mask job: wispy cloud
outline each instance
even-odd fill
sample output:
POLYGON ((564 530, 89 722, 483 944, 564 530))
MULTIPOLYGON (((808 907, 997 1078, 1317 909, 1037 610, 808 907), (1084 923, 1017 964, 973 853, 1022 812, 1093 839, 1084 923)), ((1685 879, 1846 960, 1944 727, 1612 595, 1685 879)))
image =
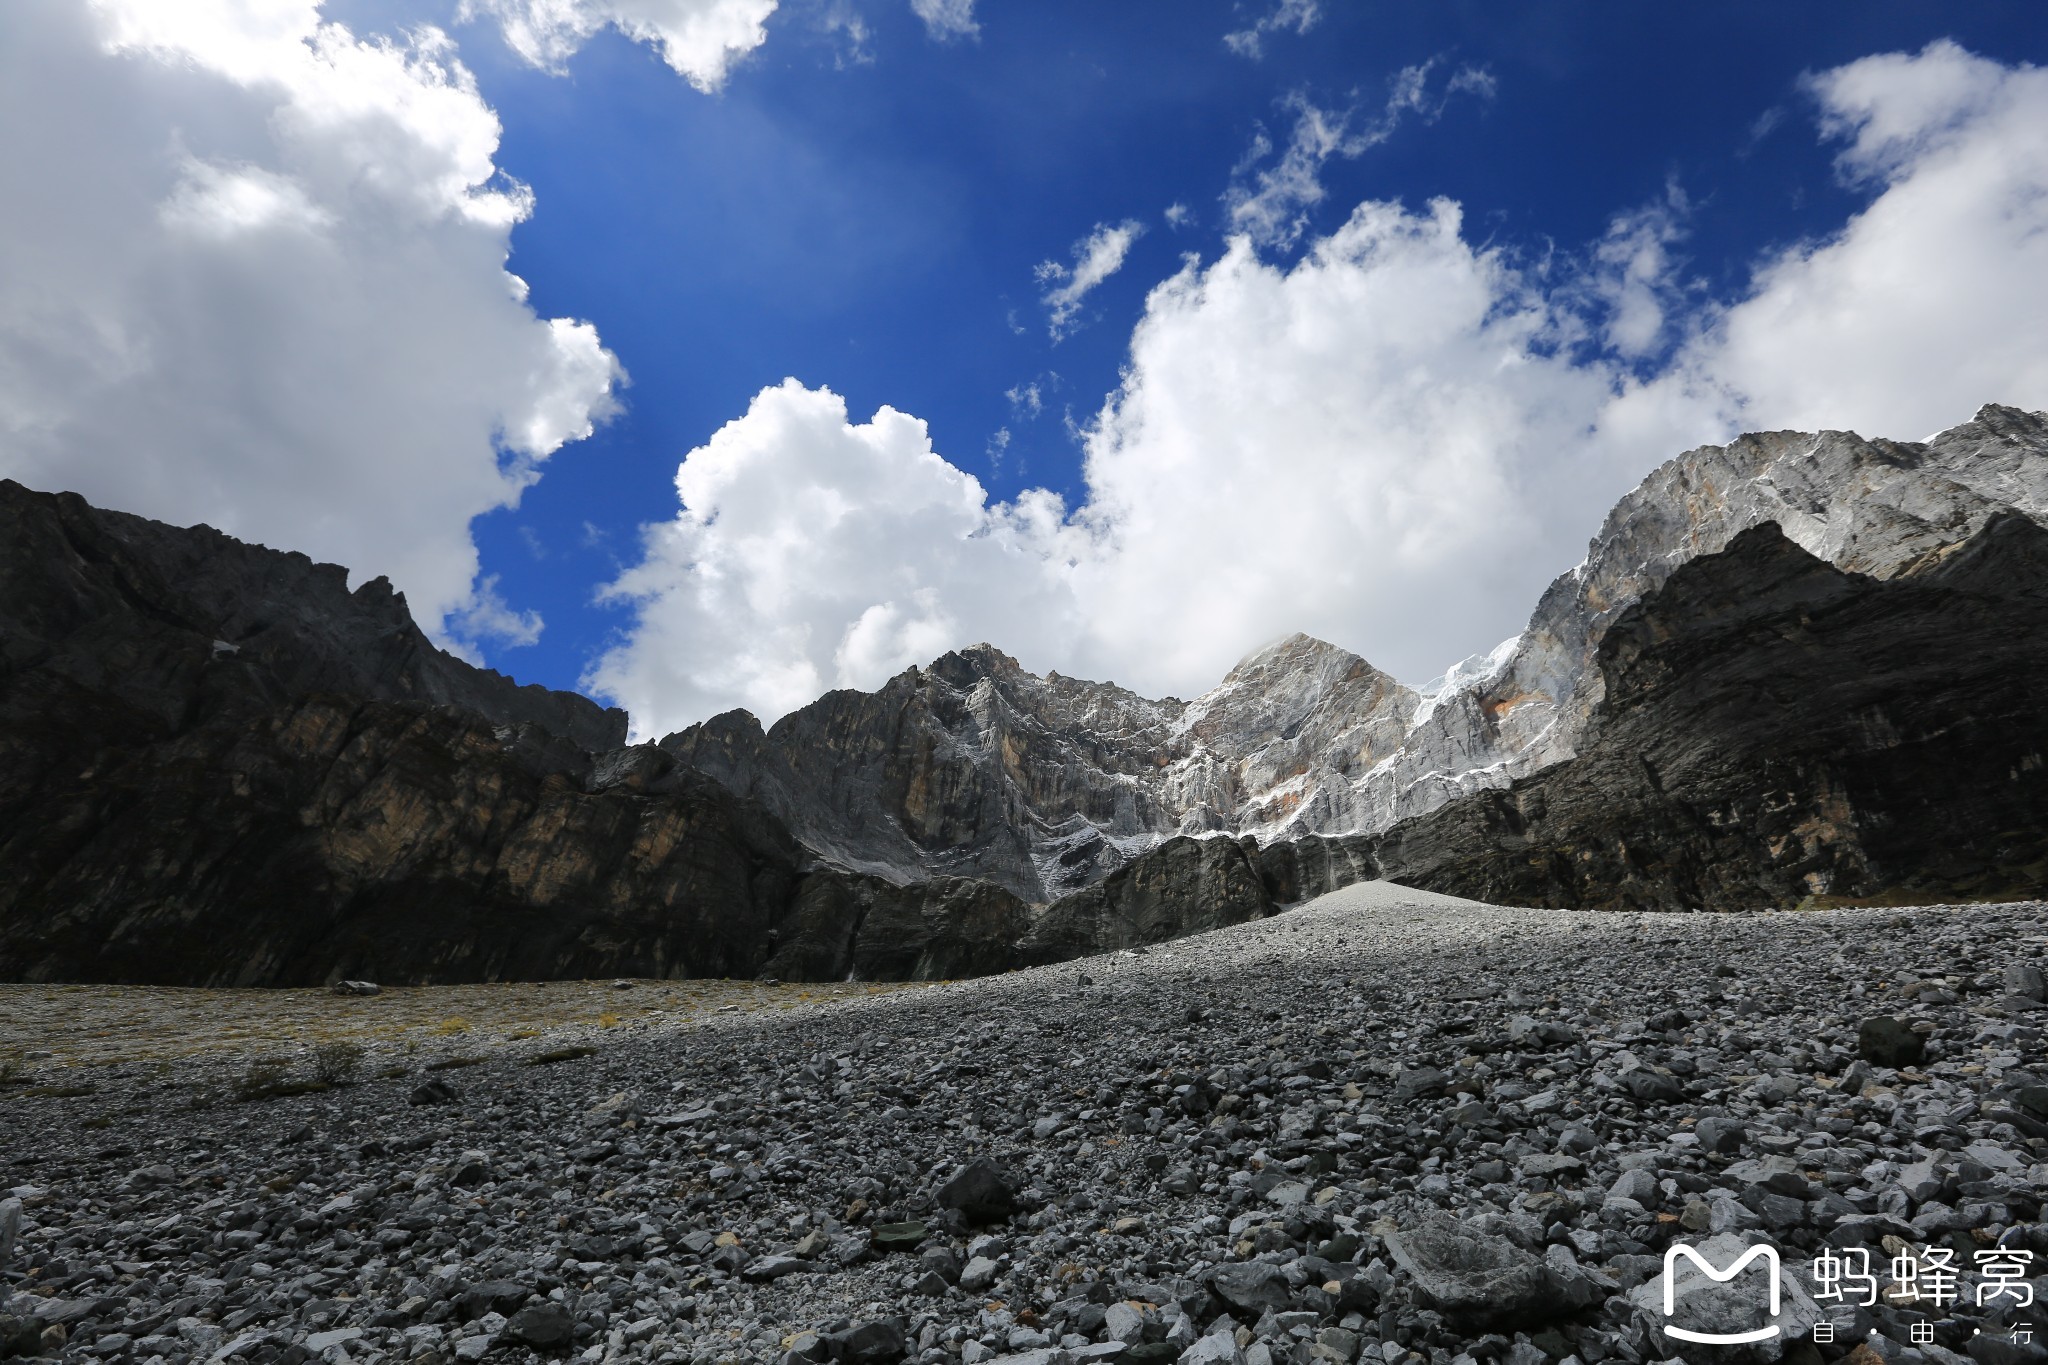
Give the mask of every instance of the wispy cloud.
POLYGON ((1268 35, 1290 30, 1297 34, 1307 34, 1322 17, 1319 0, 1277 0, 1275 7, 1247 28, 1224 34, 1224 43, 1233 53, 1255 60, 1262 56, 1264 39, 1268 35))
POLYGON ((1462 94, 1491 100, 1498 84, 1489 71, 1468 65, 1459 68, 1433 92, 1431 78, 1437 59, 1400 69, 1390 80, 1388 97, 1369 117, 1356 106, 1344 110, 1319 107, 1301 90, 1289 94, 1281 104, 1295 119, 1286 148, 1276 163, 1254 171, 1275 149, 1271 138, 1261 129, 1233 173, 1233 183, 1223 196, 1232 226, 1262 246, 1290 247, 1308 226, 1308 210, 1325 199, 1322 170, 1331 157, 1353 158, 1391 138, 1403 121, 1413 117, 1428 123, 1440 118, 1452 97, 1462 94))
POLYGON ((1041 299, 1049 310, 1049 331, 1056 342, 1073 331, 1084 296, 1120 269, 1133 242, 1145 231, 1143 224, 1133 219, 1114 225, 1098 224, 1090 234, 1075 245, 1075 263, 1070 267, 1051 260, 1044 261, 1033 271, 1037 281, 1047 288, 1041 299))
POLYGON ((974 0, 911 0, 911 9, 924 22, 929 37, 942 42, 978 36, 979 26, 973 15, 974 0))
POLYGON ((505 647, 525 647, 538 643, 545 625, 539 611, 514 610, 499 593, 497 574, 481 577, 471 599, 457 611, 449 614, 447 623, 451 633, 460 643, 474 647, 477 643, 488 640, 505 647))
POLYGON ((827 37, 835 45, 834 63, 836 70, 873 64, 875 58, 870 45, 872 34, 861 14, 846 0, 832 0, 817 21, 827 37))
POLYGON ((1014 413, 1022 420, 1032 420, 1043 412, 1043 398, 1040 384, 1034 380, 1010 388, 1005 395, 1014 413))

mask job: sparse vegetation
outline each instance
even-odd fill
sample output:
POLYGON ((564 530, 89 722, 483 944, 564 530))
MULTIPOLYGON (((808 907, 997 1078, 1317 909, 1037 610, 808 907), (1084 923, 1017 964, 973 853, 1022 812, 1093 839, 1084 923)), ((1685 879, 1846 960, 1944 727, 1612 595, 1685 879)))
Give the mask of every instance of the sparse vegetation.
POLYGON ((352 1084, 357 1080, 363 1063, 364 1049, 360 1044, 346 1040, 331 1040, 317 1045, 313 1050, 314 1076, 329 1087, 352 1084))
POLYGON ((236 1093, 239 1099, 250 1100, 262 1098, 275 1092, 276 1087, 284 1083, 289 1071, 287 1059, 274 1056, 252 1058, 236 1084, 236 1093))
MULTIPOLYGON (((424 1064, 458 1047, 465 1054, 523 1060, 527 1039, 546 1049, 586 1035, 604 1012, 606 1030, 682 1025, 715 1011, 720 1015, 776 1011, 796 998, 823 1003, 867 997, 876 983, 807 983, 799 990, 766 991, 752 983, 693 981, 649 990, 626 1005, 601 981, 393 988, 372 1011, 343 1008, 324 990, 178 989, 0 984, 0 1098, 19 1099, 32 1087, 72 1084, 103 1066, 140 1063, 164 1083, 190 1058, 214 1057, 226 1065, 210 1086, 209 1103, 234 1103, 242 1070, 253 1056, 286 1056, 304 1087, 332 1086, 418 1074, 424 1064), (363 1048, 357 1071, 323 1069, 319 1049, 338 1042, 363 1048)), ((917 990, 922 984, 888 983, 883 990, 917 990)))
POLYGON ((276 1056, 264 1056, 252 1059, 234 1088, 237 1099, 249 1101, 325 1091, 331 1087, 329 1082, 317 1079, 292 1079, 289 1059, 276 1056))

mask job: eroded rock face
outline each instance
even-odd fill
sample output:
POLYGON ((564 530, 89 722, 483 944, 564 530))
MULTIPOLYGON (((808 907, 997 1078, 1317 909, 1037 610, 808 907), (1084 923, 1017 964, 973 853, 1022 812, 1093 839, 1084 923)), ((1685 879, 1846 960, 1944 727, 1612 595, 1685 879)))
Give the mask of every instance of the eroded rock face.
POLYGON ((1163 754, 1173 752, 1181 702, 1151 702, 1116 686, 1026 673, 1009 657, 986 645, 945 655, 927 668, 907 670, 874 693, 838 690, 763 730, 748 712, 728 713, 662 739, 660 748, 780 815, 808 846, 842 866, 903 882, 934 876, 969 876, 997 882, 1029 900, 1042 900, 1094 880, 1175 830, 1178 819, 1151 782, 1163 754))
POLYGON ((1844 571, 1806 552, 1771 525, 1743 532, 1721 553, 1691 561, 1610 627, 1598 652, 1605 693, 1573 760, 1402 824, 1372 842, 1384 874, 1409 884, 1502 903, 1598 908, 1728 909, 1909 891, 1948 901, 2038 894, 2048 857, 2048 649, 2048 529, 2008 512, 1946 552, 1925 557, 1889 581, 1844 571))
POLYGON ((1029 907, 1003 888, 978 880, 945 877, 904 887, 877 877, 820 871, 806 877, 797 889, 793 910, 764 969, 767 974, 784 980, 948 980, 998 972, 1012 964, 1012 946, 1025 934, 1030 922, 1029 907))
POLYGON ((198 984, 313 984, 340 977, 417 982, 618 974, 744 976, 757 972, 792 894, 804 855, 776 820, 695 773, 677 769, 655 790, 587 789, 574 768, 551 767, 505 746, 485 721, 454 709, 314 697, 242 722, 221 719, 150 743, 108 744, 92 750, 84 768, 59 766, 0 788, 0 978, 198 984))
POLYGON ((1030 965, 1152 944, 1273 914, 1274 902, 1259 872, 1255 850, 1233 840, 1176 837, 1096 884, 1057 901, 1035 920, 1016 948, 1017 965, 1030 965))
POLYGON ((1592 909, 1739 910, 1909 893, 1944 901, 2038 896, 2048 873, 2048 542, 2048 529, 2009 512, 1966 541, 1888 581, 1843 571, 1807 553, 1770 525, 1741 533, 1721 552, 1690 562, 1612 625, 1599 652, 1605 695, 1576 756, 1501 791, 1481 790, 1380 833, 1258 844, 1248 839, 1174 840, 1047 910, 1019 946, 1019 963, 1059 960, 1261 917, 1300 900, 1370 877, 1500 904, 1592 909))
POLYGON ((1364 784, 1348 828, 1379 829, 1480 786, 1497 786, 1571 756, 1604 689, 1596 654, 1609 625, 1686 562, 1721 550, 1745 530, 1769 523, 1810 554, 1846 570, 1887 579, 1946 552, 2004 510, 2048 520, 2048 415, 1995 405, 1925 443, 1867 439, 1847 431, 1750 433, 1725 446, 1703 446, 1666 462, 1616 505, 1589 544, 1586 560, 1547 588, 1523 633, 1489 658, 1469 660, 1435 696, 1389 771, 1364 784))
POLYGON ((1254 830, 1263 842, 1351 824, 1330 794, 1396 755, 1418 704, 1416 694, 1353 654, 1297 634, 1246 658, 1216 688, 1193 701, 1149 700, 1112 685, 1031 674, 992 646, 980 645, 899 675, 875 693, 837 691, 765 731, 745 712, 728 713, 662 739, 660 748, 780 815, 805 844, 838 864, 902 882, 937 875, 989 879, 1028 901, 1048 902, 1089 886, 1173 837, 1254 830))

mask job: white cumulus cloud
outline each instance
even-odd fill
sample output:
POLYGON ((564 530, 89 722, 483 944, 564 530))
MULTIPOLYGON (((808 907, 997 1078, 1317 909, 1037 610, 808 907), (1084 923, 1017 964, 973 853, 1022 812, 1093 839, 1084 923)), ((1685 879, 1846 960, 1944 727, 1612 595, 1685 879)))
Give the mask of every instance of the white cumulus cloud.
POLYGON ((549 71, 562 72, 568 59, 597 32, 608 27, 657 48, 668 65, 702 92, 720 89, 733 65, 766 41, 765 23, 778 7, 778 0, 462 0, 457 17, 466 22, 487 15, 497 21, 508 45, 529 63, 549 71))
POLYGON ((1324 636, 1414 681, 1519 629, 1548 579, 1571 565, 1615 496, 1672 453, 1746 428, 1831 427, 1913 438, 1965 418, 1986 400, 2048 409, 2048 72, 1987 62, 1944 42, 1916 54, 1874 57, 1811 78, 1822 134, 1841 148, 1840 169, 1872 197, 1836 234, 1790 245, 1763 261, 1739 297, 1708 305, 1675 272, 1686 209, 1681 195, 1616 214, 1610 231, 1563 263, 1473 242, 1456 204, 1367 203, 1283 268, 1241 235, 1214 261, 1192 263, 1151 291, 1120 386, 1085 429, 1087 499, 1071 513, 1042 491, 999 505, 933 449, 922 423, 889 409, 854 427, 834 394, 785 383, 682 462, 682 514, 649 530, 643 562, 614 586, 632 625, 588 680, 633 710, 642 733, 657 733, 735 704, 771 719, 831 686, 869 686, 944 647, 991 639, 1032 667, 1113 680, 1152 694, 1202 691, 1247 650, 1298 628, 1324 636))
POLYGON ((1649 407, 1684 401, 1713 405, 1725 427, 1855 427, 1870 433, 1916 438, 1960 419, 1985 400, 2048 407, 2048 69, 2004 66, 1943 40, 1916 54, 1876 55, 1810 78, 1825 134, 1844 144, 1837 164, 1844 178, 1875 191, 1875 199, 1835 234, 1787 248, 1762 266, 1749 297, 1709 315, 1673 369, 1638 397, 1649 407))
POLYGON ((621 370, 588 323, 536 317, 506 265, 512 227, 532 209, 531 195, 494 165, 500 126, 441 33, 426 27, 397 40, 358 37, 303 0, 161 5, 139 0, 24 0, 0 8, 0 475, 176 523, 202 523, 394 579, 429 628, 517 642, 538 632, 538 618, 506 608, 478 578, 470 520, 516 502, 550 454, 612 413, 621 370))
POLYGON ((911 9, 923 22, 930 37, 941 42, 975 36, 979 31, 979 25, 973 14, 975 0, 911 0, 911 9))
POLYGON ((886 407, 856 425, 838 394, 788 381, 759 393, 746 411, 685 458, 676 475, 679 515, 647 529, 643 560, 606 589, 609 599, 632 605, 635 619, 622 640, 592 667, 585 683, 608 695, 631 698, 637 734, 656 735, 675 725, 739 706, 771 720, 834 687, 872 687, 903 668, 930 660, 976 628, 1043 653, 1073 629, 1055 555, 1070 533, 1054 496, 1034 492, 1013 505, 990 505, 981 483, 934 452, 924 422, 886 407))
POLYGON ((1098 224, 1087 237, 1075 244, 1073 267, 1049 259, 1035 267, 1035 279, 1047 289, 1041 299, 1047 308, 1049 330, 1055 342, 1074 330, 1080 307, 1087 294, 1120 269, 1132 244, 1144 231, 1144 225, 1133 219, 1114 225, 1098 224))
POLYGON ((1354 646, 1396 674, 1425 678, 1464 653, 1468 635, 1489 643, 1515 630, 1535 598, 1529 565, 1555 566, 1561 546, 1586 536, 1596 518, 1550 515, 1588 476, 1577 460, 1586 426, 1611 391, 1605 367, 1575 363, 1560 346, 1561 321, 1539 286, 1502 254, 1467 242, 1458 206, 1442 199, 1418 214, 1388 203, 1368 203, 1289 271, 1265 262, 1242 236, 1208 267, 1191 266, 1153 291, 1132 343, 1126 379, 1088 431, 1084 523, 1096 533, 1095 553, 1076 568, 1077 592, 1091 606, 1076 671, 1108 671, 1121 682, 1184 694, 1212 682, 1247 648, 1294 628, 1354 646))

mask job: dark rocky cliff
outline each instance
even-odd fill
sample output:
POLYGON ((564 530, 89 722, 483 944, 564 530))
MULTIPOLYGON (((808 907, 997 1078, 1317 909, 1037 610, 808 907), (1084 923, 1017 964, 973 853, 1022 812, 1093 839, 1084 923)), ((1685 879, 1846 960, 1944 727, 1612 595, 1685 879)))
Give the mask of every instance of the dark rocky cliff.
POLYGON ((1724 552, 1689 562, 1609 628, 1597 656, 1607 691, 1574 760, 1395 827, 1373 843, 1385 875, 1411 884, 1503 903, 1593 908, 1736 909, 1824 898, 1900 897, 1929 901, 2039 897, 2048 879, 2048 529, 2011 513, 1886 581, 1843 571, 1799 549, 1770 524, 1740 533, 1724 552))
POLYGON ((183 531, 0 483, 0 978, 212 984, 305 984, 352 972, 410 981, 623 973, 753 974, 767 955, 807 858, 773 817, 650 751, 586 752, 621 742, 625 718, 576 695, 521 686, 434 649, 381 579, 348 593, 343 570, 196 528, 183 531))
POLYGON ((948 977, 1001 970, 1030 919, 1022 901, 989 883, 940 879, 904 887, 823 864, 773 814, 650 745, 622 747, 626 719, 577 695, 521 686, 434 649, 382 579, 348 593, 344 570, 200 529, 177 529, 0 481, 0 980, 81 980, 192 985, 298 985, 357 975, 413 983, 598 976, 948 977))
MULTIPOLYGON (((894 979, 966 976, 1136 946, 1255 918, 1369 876, 1504 903, 1600 908, 1738 909, 1821 898, 2039 896, 2048 871, 2048 532, 2022 515, 1998 517, 1883 580, 1834 568, 1766 524, 1683 566, 1609 627, 1597 652, 1603 691, 1575 757, 1502 790, 1476 792, 1383 833, 1284 840, 1170 835, 1046 906, 984 878, 883 876, 833 863, 771 809, 719 781, 718 746, 761 745, 759 727, 712 723, 681 743, 619 747, 616 719, 580 697, 521 687, 431 649, 395 598, 372 585, 348 594, 340 572, 199 529, 185 533, 0 484, 0 979, 303 985, 355 974, 412 982, 630 974, 894 979)), ((998 838, 1009 821, 1069 803, 1094 821, 1096 779, 1161 741, 1140 698, 1062 679, 989 681, 1014 663, 963 654, 892 686, 887 709, 851 693, 806 715, 827 732, 787 781, 826 779, 841 763, 896 804, 998 838), (896 723, 959 702, 926 733, 974 736, 976 751, 892 766, 896 723), (1002 782, 984 782, 984 742, 1006 756, 1002 782)), ((997 858, 1042 855, 1023 835, 997 858)))
POLYGON ((402 596, 381 576, 349 592, 346 568, 235 539, 206 527, 180 528, 92 506, 73 494, 44 494, 0 478, 0 669, 10 697, 31 707, 39 690, 75 688, 131 709, 160 727, 175 727, 200 713, 280 704, 315 691, 369 699, 461 706, 503 726, 531 726, 590 751, 624 744, 628 717, 578 694, 525 685, 435 648, 414 622, 402 596))

